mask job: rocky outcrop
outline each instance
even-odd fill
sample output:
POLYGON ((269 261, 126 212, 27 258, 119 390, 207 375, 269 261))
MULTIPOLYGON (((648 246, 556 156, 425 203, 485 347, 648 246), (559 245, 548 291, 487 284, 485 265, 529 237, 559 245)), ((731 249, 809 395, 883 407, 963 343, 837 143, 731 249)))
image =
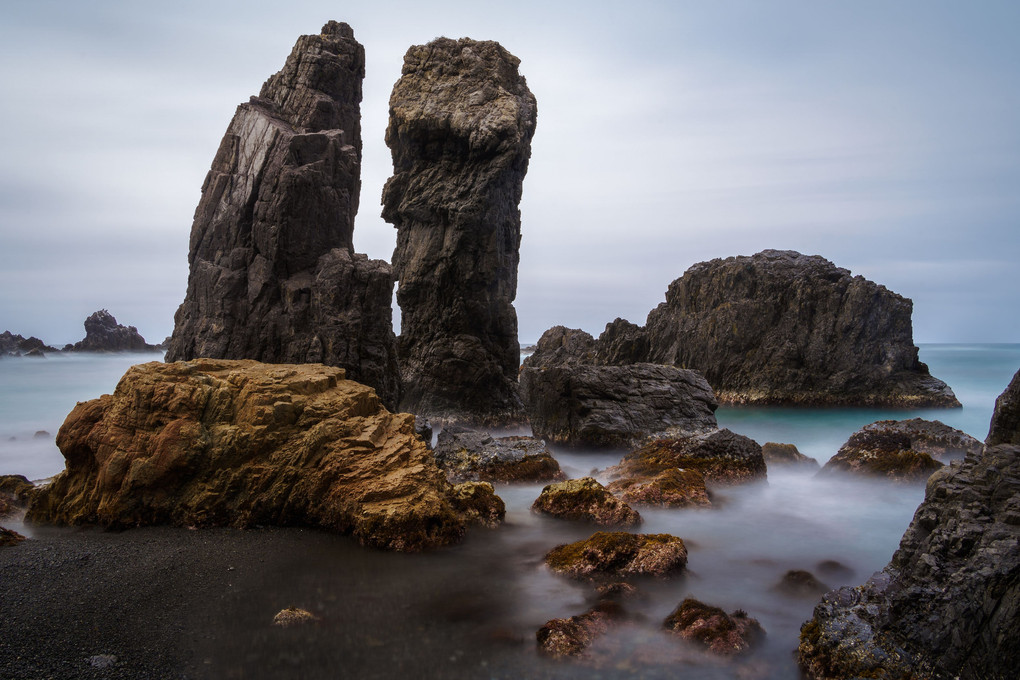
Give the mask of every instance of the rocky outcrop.
POLYGON ((705 604, 689 596, 668 616, 663 625, 670 632, 684 639, 699 643, 711 652, 724 656, 729 656, 746 652, 765 637, 765 630, 756 619, 750 617, 742 610, 737 610, 728 615, 720 608, 705 604))
POLYGON ((1020 445, 1020 370, 1014 376, 1004 392, 997 398, 986 442, 987 446, 994 446, 1002 444, 1020 445))
POLYGON ((487 433, 452 424, 438 434, 435 452, 436 461, 452 481, 479 480, 494 482, 540 482, 564 479, 563 474, 558 463, 542 440, 531 437, 518 436, 494 437, 487 433))
POLYGON ((563 519, 581 521, 607 527, 632 527, 641 523, 640 514, 624 502, 614 496, 594 478, 586 477, 581 479, 572 479, 545 486, 531 508, 534 512, 563 519))
POLYGON ((9 331, 0 334, 0 357, 7 356, 20 356, 32 353, 55 352, 60 350, 56 348, 48 346, 41 340, 33 336, 26 338, 18 334, 13 334, 9 331))
POLYGON ((454 491, 420 437, 415 434, 413 415, 388 413, 373 389, 345 378, 343 369, 316 365, 270 365, 251 361, 199 360, 188 362, 142 364, 128 370, 113 393, 75 406, 57 434, 57 444, 66 459, 66 469, 34 496, 27 521, 72 525, 93 524, 114 527, 147 525, 206 526, 300 525, 352 535, 366 545, 408 552, 458 541, 466 523, 452 503, 454 491))
POLYGON ((86 337, 70 347, 71 351, 82 352, 117 352, 140 351, 155 351, 156 347, 147 343, 134 326, 125 326, 118 324, 114 316, 104 309, 94 312, 84 322, 86 337))
POLYGON ((819 465, 817 460, 801 453, 794 444, 768 442, 762 445, 762 454, 767 466, 807 468, 818 469, 819 465))
POLYGON ((399 282, 396 298, 401 309, 400 364, 404 393, 400 408, 441 420, 462 420, 493 424, 523 420, 517 389, 517 371, 520 363, 515 300, 521 232, 519 207, 536 121, 536 101, 518 70, 519 60, 495 42, 439 38, 426 45, 413 46, 406 52, 402 75, 392 91, 386 141, 392 153, 394 173, 383 188, 383 217, 398 229, 392 269, 399 282))
POLYGON ((968 680, 1011 678, 1020 666, 1020 482, 1020 447, 1009 444, 990 446, 934 473, 928 480, 924 498, 889 565, 861 586, 840 588, 825 595, 801 630, 798 660, 810 678, 818 680, 854 677, 908 677, 918 680, 957 678, 968 680))
POLYGON ((330 21, 319 35, 300 36, 282 70, 265 81, 258 96, 239 106, 225 134, 204 183, 191 232, 188 290, 177 314, 167 354, 167 361, 199 358, 250 359, 273 363, 321 363, 346 369, 349 378, 373 386, 388 406, 396 407, 399 385, 392 321, 392 273, 388 264, 353 252, 352 235, 359 200, 361 152, 360 111, 365 53, 348 25, 330 21))
POLYGON ((666 301, 649 313, 645 328, 649 349, 647 360, 701 370, 722 403, 880 406, 889 407, 960 407, 948 385, 930 375, 927 366, 920 361, 912 337, 912 301, 818 257, 790 251, 766 250, 755 255, 718 259, 694 265, 668 287, 666 301))
POLYGON ((640 475, 618 479, 609 484, 608 490, 617 495, 624 501, 631 504, 676 508, 691 507, 707 507, 712 505, 707 490, 704 476, 698 470, 690 468, 684 469, 673 467, 651 476, 640 475))
POLYGON ((715 410, 717 406, 710 386, 698 372, 668 366, 643 363, 620 366, 597 364, 591 336, 578 330, 555 327, 544 333, 535 353, 525 360, 520 372, 521 393, 535 435, 560 444, 594 447, 627 447, 635 445, 650 435, 664 431, 701 432, 716 428, 715 410))
POLYGON ((588 539, 556 547, 546 555, 545 562, 553 571, 581 580, 610 580, 638 576, 653 576, 666 577, 680 574, 687 566, 687 550, 682 539, 668 534, 634 534, 627 532, 597 532, 588 539))
POLYGON ((767 479, 767 470, 760 446, 748 437, 734 433, 726 429, 718 429, 707 433, 652 440, 642 447, 624 457, 619 464, 607 470, 607 476, 630 486, 655 477, 670 469, 695 470, 701 474, 708 486, 721 486, 767 479))
POLYGON ((842 472, 887 478, 901 482, 922 481, 944 464, 936 458, 947 460, 980 453, 983 447, 979 441, 962 432, 937 421, 912 419, 903 421, 885 420, 867 425, 852 434, 848 440, 818 473, 824 475, 842 472))

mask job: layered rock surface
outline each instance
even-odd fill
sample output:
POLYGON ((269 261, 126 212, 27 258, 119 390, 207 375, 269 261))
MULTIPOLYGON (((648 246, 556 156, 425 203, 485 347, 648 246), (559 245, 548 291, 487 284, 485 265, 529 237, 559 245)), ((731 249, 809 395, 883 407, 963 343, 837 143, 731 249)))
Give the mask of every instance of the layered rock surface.
POLYGON ((669 286, 665 301, 649 313, 645 328, 649 349, 647 360, 701 370, 721 402, 732 403, 893 406, 898 407, 961 406, 947 384, 931 376, 926 365, 919 361, 912 337, 912 301, 816 256, 808 256, 792 251, 767 250, 749 257, 733 257, 695 264, 669 286))
POLYGON ((331 21, 318 34, 299 37, 282 70, 265 81, 258 96, 239 106, 223 138, 204 183, 191 232, 188 291, 177 313, 167 355, 169 361, 199 358, 251 359, 274 363, 321 363, 345 368, 350 378, 374 387, 389 407, 397 404, 399 382, 391 315, 392 275, 389 264, 353 253, 352 234, 359 200, 361 151, 360 112, 365 56, 349 25, 331 21))
POLYGON ((383 217, 398 229, 392 269, 399 282, 397 297, 401 310, 400 363, 404 393, 400 408, 441 420, 465 420, 492 424, 522 420, 521 407, 517 392, 519 353, 515 299, 521 234, 519 204, 536 122, 536 101, 518 70, 519 60, 495 42, 439 38, 426 45, 413 46, 406 52, 402 75, 392 91, 386 141, 392 153, 394 170, 383 191, 383 217))
POLYGON ((581 479, 572 479, 545 486, 531 508, 534 512, 563 519, 582 521, 606 527, 632 527, 641 523, 640 514, 615 496, 594 478, 586 477, 581 479))
POLYGON ((559 465, 542 440, 531 437, 517 436, 493 437, 487 433, 460 426, 454 425, 443 429, 438 436, 434 452, 437 462, 452 481, 479 480, 494 482, 527 482, 560 480, 564 477, 559 465))
MULTIPOLYGON (((366 545, 408 551, 452 543, 464 533, 465 521, 453 504, 457 494, 414 429, 414 416, 387 412, 373 389, 345 378, 343 369, 314 365, 269 365, 253 361, 204 360, 132 366, 112 394, 78 404, 60 429, 56 441, 66 460, 66 469, 34 496, 27 519, 34 522, 125 527, 155 524, 202 526, 304 525, 352 535, 366 545)), ((491 487, 473 490, 456 503, 493 507, 491 487)))
POLYGON ((154 351, 156 347, 147 343, 134 326, 124 326, 118 323, 113 315, 104 309, 95 312, 85 319, 84 324, 86 335, 84 339, 67 348, 73 351, 97 352, 154 351))
MULTIPOLYGON (((1000 443, 935 472, 928 480, 925 496, 889 565, 862 586, 841 588, 825 595, 814 611, 814 617, 802 627, 797 659, 812 679, 863 677, 960 678, 968 680, 1015 677, 1020 659, 1020 446, 1000 443)), ((1020 435, 1018 425, 997 408, 991 428, 1000 438, 1020 435)))

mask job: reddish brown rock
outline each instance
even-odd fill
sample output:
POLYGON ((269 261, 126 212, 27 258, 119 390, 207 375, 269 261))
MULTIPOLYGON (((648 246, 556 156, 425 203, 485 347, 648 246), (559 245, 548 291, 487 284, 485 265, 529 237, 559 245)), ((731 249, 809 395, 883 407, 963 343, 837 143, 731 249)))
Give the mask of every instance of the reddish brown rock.
POLYGON ((368 545, 407 552, 452 543, 462 536, 466 522, 451 504, 452 488, 414 427, 413 415, 388 413, 373 389, 344 378, 344 370, 320 365, 269 365, 251 361, 199 360, 167 364, 149 363, 130 368, 112 394, 78 404, 61 427, 56 440, 66 460, 66 469, 36 495, 28 515, 29 521, 62 524, 97 524, 114 527, 165 524, 184 526, 306 525, 351 535, 368 545))
POLYGON ((588 539, 556 547, 546 555, 545 562, 553 571, 581 580, 618 579, 622 577, 645 576, 666 577, 682 573, 686 567, 687 551, 682 539, 668 534, 633 534, 626 532, 597 532, 588 539))
POLYGON ((596 609, 585 613, 567 618, 552 619, 537 631, 536 636, 539 651, 552 658, 575 657, 580 656, 587 650, 597 637, 605 633, 609 628, 612 618, 610 614, 596 609))
POLYGON ((624 502, 615 497, 601 484, 593 478, 587 477, 546 485, 532 506, 532 511, 564 519, 583 521, 606 527, 627 527, 639 525, 641 521, 640 514, 624 502))
POLYGON ((727 656, 743 653, 759 642, 765 636, 765 631, 757 620, 750 617, 741 609, 727 615, 721 608, 708 605, 689 597, 682 602, 664 622, 665 628, 684 639, 698 642, 714 653, 727 656))
POLYGON ((774 587, 773 590, 794 597, 818 598, 831 589, 821 582, 811 573, 805 570, 788 570, 774 587))
POLYGON ((14 531, 0 526, 0 547, 7 547, 15 545, 25 540, 25 537, 14 531))
POLYGON ((610 492, 618 495, 623 501, 632 504, 678 508, 689 507, 710 507, 711 503, 702 473, 694 469, 670 468, 650 478, 643 477, 618 479, 607 487, 610 492))

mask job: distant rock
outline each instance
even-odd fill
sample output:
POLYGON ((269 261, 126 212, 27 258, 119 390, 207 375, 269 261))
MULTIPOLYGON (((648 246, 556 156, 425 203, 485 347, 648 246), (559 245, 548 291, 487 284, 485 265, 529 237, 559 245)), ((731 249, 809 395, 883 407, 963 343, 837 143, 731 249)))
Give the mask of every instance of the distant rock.
POLYGON ((383 217, 398 229, 392 269, 399 282, 396 298, 401 309, 400 364, 404 393, 400 408, 441 421, 466 421, 489 425, 524 421, 516 384, 520 355, 516 312, 512 304, 516 294, 521 231, 519 205, 538 113, 535 99, 518 70, 519 60, 495 42, 438 38, 427 44, 410 47, 405 56, 401 77, 394 86, 389 102, 390 118, 385 139, 392 153, 394 173, 383 189, 383 217))
MULTIPOLYGON (((857 677, 910 677, 916 680, 955 678, 966 680, 1014 677, 1020 665, 1020 508, 1020 446, 997 443, 937 471, 928 479, 924 498, 890 563, 861 586, 840 588, 825 595, 801 630, 797 660, 812 680, 857 677)), ((992 431, 1002 423, 993 417, 992 431)))
POLYGON ((611 580, 639 576, 652 576, 665 577, 677 575, 685 570, 687 562, 687 550, 682 539, 668 534, 634 534, 627 532, 597 532, 588 539, 556 547, 546 555, 545 562, 553 571, 581 580, 611 580))
POLYGON ((767 479, 767 470, 760 446, 748 437, 734 433, 726 429, 718 429, 706 433, 673 437, 653 440, 624 457, 619 464, 607 470, 607 475, 613 480, 629 480, 629 485, 638 480, 653 478, 661 473, 671 469, 696 470, 703 476, 706 484, 720 486, 767 479))
POLYGON ((250 359, 272 363, 321 363, 346 369, 348 377, 373 387, 387 406, 395 409, 400 391, 392 318, 393 275, 388 263, 355 253, 352 238, 360 191, 361 142, 360 110, 365 59, 364 50, 347 24, 329 21, 319 34, 300 36, 282 69, 265 81, 259 95, 237 107, 205 180, 191 231, 188 290, 175 318, 175 326, 167 351, 167 361, 201 358, 250 359))
POLYGON ((773 587, 775 591, 795 597, 804 597, 816 599, 830 589, 807 570, 789 570, 783 576, 773 587))
POLYGON ((77 352, 110 352, 155 351, 155 347, 147 343, 134 326, 125 326, 118 324, 114 316, 104 309, 94 312, 84 322, 86 337, 72 346, 71 350, 77 352))
POLYGON ((9 331, 5 331, 0 336, 0 357, 7 356, 20 356, 24 355, 39 356, 46 352, 55 352, 60 351, 56 348, 48 346, 41 340, 33 336, 26 338, 18 334, 13 334, 9 331))
POLYGON ((812 468, 816 470, 820 467, 817 460, 801 453, 794 444, 790 444, 769 442, 762 445, 762 454, 768 466, 812 468))
POLYGON ((923 482, 933 472, 943 466, 932 454, 947 458, 963 452, 972 455, 982 450, 982 444, 975 439, 938 421, 912 419, 903 421, 885 420, 869 424, 854 432, 818 474, 848 473, 887 478, 894 481, 907 482, 923 482))
POLYGON ((912 301, 818 257, 790 251, 767 250, 752 256, 733 257, 695 264, 669 286, 665 301, 649 313, 645 328, 649 350, 646 361, 675 365, 702 371, 721 403, 881 406, 886 407, 960 407, 960 403, 946 384, 930 375, 912 340, 912 301))
POLYGON ((465 517, 454 508, 455 491, 414 429, 414 416, 387 412, 373 389, 344 378, 344 370, 320 365, 276 365, 245 361, 200 359, 188 362, 142 364, 128 369, 113 394, 77 404, 58 432, 57 443, 66 460, 66 469, 34 495, 27 521, 68 525, 94 524, 121 528, 159 524, 182 526, 310 526, 353 536, 363 544, 392 550, 413 551, 457 542, 465 531, 465 517))
POLYGON ((545 486, 531 507, 532 511, 557 518, 587 522, 606 527, 632 527, 641 523, 641 515, 624 502, 614 496, 601 484, 593 478, 586 477, 581 479, 572 479, 545 486))
POLYGON ((765 635, 764 629, 756 619, 750 617, 741 609, 727 615, 721 608, 705 604, 688 596, 664 621, 664 627, 672 633, 684 639, 699 643, 713 653, 725 656, 730 656, 746 652, 763 639, 765 635))
POLYGON ((564 479, 559 465, 543 441, 537 438, 520 436, 493 437, 487 433, 456 425, 449 425, 438 434, 435 450, 436 461, 452 481, 479 480, 494 482, 540 482, 564 479))
POLYGON ((677 508, 690 507, 710 507, 711 503, 703 474, 696 469, 671 467, 653 475, 649 474, 617 479, 609 484, 608 490, 617 495, 624 501, 631 504, 677 508))
POLYGON ((987 446, 994 446, 1002 444, 1009 444, 1020 445, 1020 370, 1014 376, 1004 392, 997 398, 986 442, 987 446))
POLYGON ((631 447, 650 435, 672 429, 685 432, 702 432, 717 427, 714 412, 717 406, 711 388, 699 373, 670 366, 647 364, 609 366, 596 364, 591 335, 578 330, 555 327, 544 334, 535 353, 524 361, 520 374, 521 393, 535 435, 560 444, 595 447, 631 447))

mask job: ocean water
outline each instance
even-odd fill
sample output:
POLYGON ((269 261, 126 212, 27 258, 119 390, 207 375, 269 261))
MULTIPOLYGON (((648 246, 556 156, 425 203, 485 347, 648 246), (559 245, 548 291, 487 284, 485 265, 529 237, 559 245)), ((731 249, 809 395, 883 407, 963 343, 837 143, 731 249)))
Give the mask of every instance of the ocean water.
MULTIPOLYGON (((599 667, 546 660, 535 651, 535 633, 547 620, 583 613, 598 600, 589 586, 553 575, 543 565, 543 555, 556 545, 590 536, 592 527, 535 516, 529 510, 542 485, 499 485, 496 490, 508 505, 507 521, 498 531, 473 530, 461 545, 423 555, 397 555, 361 549, 346 538, 290 543, 285 555, 261 565, 247 565, 249 589, 232 605, 202 620, 217 641, 194 652, 203 664, 194 677, 332 677, 338 667, 349 677, 391 677, 395 674, 451 678, 798 678, 793 656, 800 626, 809 617, 818 597, 794 597, 774 590, 785 571, 807 569, 829 587, 861 583, 888 562, 923 495, 923 485, 901 485, 841 478, 816 479, 810 471, 773 469, 767 481, 719 491, 717 508, 694 510, 643 510, 642 532, 668 532, 684 538, 689 550, 688 573, 674 580, 640 582, 638 595, 624 602, 628 620, 592 646, 599 667), (768 632, 763 646, 737 661, 720 661, 664 633, 660 623, 688 595, 731 611, 740 607, 759 620, 768 632), (276 637, 265 632, 265 619, 279 609, 280 598, 316 612, 323 620, 311 633, 276 637), (841 571, 824 571, 822 561, 838 561, 841 571)), ((795 443, 801 451, 824 463, 857 428, 879 419, 919 417, 937 419, 983 440, 995 400, 1020 366, 1020 345, 921 345, 921 357, 935 375, 950 384, 963 404, 963 409, 911 411, 839 409, 719 408, 719 424, 758 440, 795 443)), ((36 479, 50 476, 63 467, 51 437, 34 438, 37 429, 54 433, 73 402, 111 391, 127 366, 152 356, 85 356, 0 361, 0 474, 20 473, 36 479)), ((600 475, 624 453, 554 449, 568 476, 600 475)), ((198 628, 193 637, 202 640, 207 631, 198 628)))

